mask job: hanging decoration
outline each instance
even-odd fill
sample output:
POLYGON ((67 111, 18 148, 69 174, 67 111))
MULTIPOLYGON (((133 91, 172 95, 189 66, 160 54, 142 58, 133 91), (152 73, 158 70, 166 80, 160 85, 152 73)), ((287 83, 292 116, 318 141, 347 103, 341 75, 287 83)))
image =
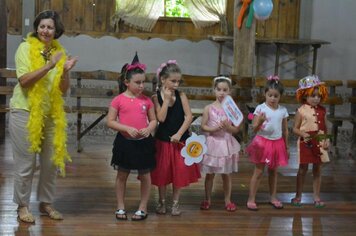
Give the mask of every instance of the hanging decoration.
POLYGON ((242 6, 239 13, 237 20, 237 25, 238 29, 241 29, 243 18, 248 7, 251 2, 251 0, 241 0, 242 2, 242 6))
POLYGON ((252 4, 254 12, 254 15, 257 20, 265 20, 269 18, 271 14, 273 9, 273 5, 272 0, 254 0, 253 4, 252 4))

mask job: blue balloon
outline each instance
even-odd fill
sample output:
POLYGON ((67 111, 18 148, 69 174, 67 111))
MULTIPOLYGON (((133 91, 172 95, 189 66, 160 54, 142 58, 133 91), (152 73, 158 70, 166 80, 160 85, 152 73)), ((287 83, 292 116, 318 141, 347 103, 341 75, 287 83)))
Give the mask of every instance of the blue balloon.
POLYGON ((272 0, 254 0, 253 4, 254 14, 255 18, 259 20, 265 20, 269 18, 271 14, 273 9, 273 5, 272 0))

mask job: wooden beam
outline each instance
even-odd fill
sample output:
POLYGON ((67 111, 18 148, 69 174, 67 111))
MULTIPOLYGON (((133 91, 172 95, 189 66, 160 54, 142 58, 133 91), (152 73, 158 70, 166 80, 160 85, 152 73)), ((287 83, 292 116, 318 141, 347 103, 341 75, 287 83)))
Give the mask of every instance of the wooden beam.
POLYGON ((232 74, 236 75, 239 77, 252 77, 253 75, 254 62, 255 52, 255 37, 256 23, 254 19, 253 23, 250 29, 244 26, 247 19, 248 10, 245 15, 242 27, 239 30, 236 25, 237 18, 239 14, 242 4, 240 0, 235 0, 234 28, 234 59, 232 71, 232 74))
MULTIPOLYGON (((3 68, 7 66, 7 13, 6 0, 0 0, 0 53, 0 68, 3 68)), ((0 116, 0 143, 2 143, 5 137, 6 114, 7 113, 1 113, 0 116)), ((6 104, 6 95, 1 95, 0 98, 0 105, 2 105, 6 104)), ((0 80, 0 85, 4 85, 6 84, 6 80, 0 80)))

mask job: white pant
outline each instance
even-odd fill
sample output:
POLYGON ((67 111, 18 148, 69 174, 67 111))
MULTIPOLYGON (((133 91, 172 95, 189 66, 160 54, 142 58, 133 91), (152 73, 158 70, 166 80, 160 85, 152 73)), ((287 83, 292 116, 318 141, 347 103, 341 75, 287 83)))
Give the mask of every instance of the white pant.
MULTIPOLYGON (((29 204, 32 186, 33 177, 36 169, 36 154, 32 153, 28 151, 30 146, 28 139, 27 121, 30 113, 24 110, 15 109, 10 111, 9 128, 13 152, 14 166, 14 192, 13 201, 20 206, 28 206, 29 204)), ((55 194, 56 186, 57 169, 53 164, 51 159, 53 151, 53 142, 52 144, 53 137, 54 125, 52 119, 46 119, 44 128, 43 129, 44 138, 42 141, 41 152, 39 153, 40 171, 37 193, 37 200, 48 203, 52 203, 55 194)))

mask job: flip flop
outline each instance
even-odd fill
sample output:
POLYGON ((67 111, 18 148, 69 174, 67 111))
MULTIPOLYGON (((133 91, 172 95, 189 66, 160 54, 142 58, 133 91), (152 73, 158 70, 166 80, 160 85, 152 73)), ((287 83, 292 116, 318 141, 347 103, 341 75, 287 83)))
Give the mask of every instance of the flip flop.
POLYGON ((258 211, 259 210, 255 202, 247 202, 247 209, 251 211, 258 211))
POLYGON ((201 202, 200 209, 203 210, 209 210, 210 208, 210 203, 206 200, 205 200, 201 202))
POLYGON ((282 202, 279 201, 279 200, 275 200, 268 203, 273 206, 275 209, 283 209, 284 208, 282 202))
POLYGON ((231 202, 225 205, 225 207, 226 211, 233 212, 237 210, 236 204, 232 202, 231 202))
POLYGON ((327 205, 322 201, 320 200, 316 200, 315 202, 314 200, 314 204, 315 208, 323 208, 327 205))
POLYGON ((122 209, 119 209, 115 211, 115 216, 117 220, 127 220, 127 216, 126 211, 122 209))
POLYGON ((291 199, 291 204, 292 206, 301 207, 302 206, 301 201, 301 199, 296 197, 291 199))
POLYGON ((141 210, 139 210, 135 212, 131 219, 133 221, 141 221, 146 219, 148 215, 148 214, 141 210))

